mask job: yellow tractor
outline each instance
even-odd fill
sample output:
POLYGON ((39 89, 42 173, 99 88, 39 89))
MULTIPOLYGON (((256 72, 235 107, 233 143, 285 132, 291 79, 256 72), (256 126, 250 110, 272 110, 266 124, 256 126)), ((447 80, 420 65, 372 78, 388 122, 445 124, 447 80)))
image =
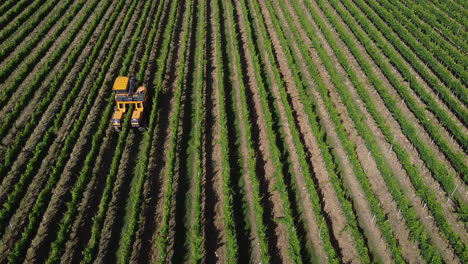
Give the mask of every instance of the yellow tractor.
POLYGON ((141 85, 141 83, 134 77, 119 76, 115 79, 113 87, 113 91, 115 92, 115 100, 116 104, 115 111, 112 118, 112 122, 113 126, 116 131, 120 131, 123 122, 124 116, 128 107, 133 104, 135 106, 132 114, 131 121, 131 126, 136 128, 143 129, 143 120, 144 110, 147 99, 147 88, 141 85))

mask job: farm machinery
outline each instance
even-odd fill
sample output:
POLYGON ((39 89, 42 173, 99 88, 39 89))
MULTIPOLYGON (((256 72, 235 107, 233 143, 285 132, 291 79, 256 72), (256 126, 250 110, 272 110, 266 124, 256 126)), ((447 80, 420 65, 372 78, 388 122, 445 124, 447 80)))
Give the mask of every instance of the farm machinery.
POLYGON ((129 77, 125 76, 120 76, 115 79, 112 90, 115 92, 115 111, 112 118, 112 122, 113 126, 116 131, 120 131, 123 121, 125 115, 128 108, 130 108, 130 105, 134 105, 134 109, 131 118, 131 126, 136 128, 143 129, 143 121, 144 111, 147 99, 147 88, 141 85, 141 83, 133 76, 129 77))

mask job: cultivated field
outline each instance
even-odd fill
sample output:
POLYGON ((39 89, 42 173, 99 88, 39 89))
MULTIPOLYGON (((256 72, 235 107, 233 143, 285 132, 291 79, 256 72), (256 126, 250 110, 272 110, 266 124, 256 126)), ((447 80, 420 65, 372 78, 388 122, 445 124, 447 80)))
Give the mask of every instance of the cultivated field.
POLYGON ((3 0, 0 5, 0 263, 183 263, 468 263, 468 1, 459 0, 377 0, 275 0, 185 0, 61 0, 3 0), (130 128, 130 114, 126 115, 121 133, 115 132, 110 121, 114 109, 113 80, 121 75, 133 75, 142 80, 150 95, 146 111, 145 131, 130 128))

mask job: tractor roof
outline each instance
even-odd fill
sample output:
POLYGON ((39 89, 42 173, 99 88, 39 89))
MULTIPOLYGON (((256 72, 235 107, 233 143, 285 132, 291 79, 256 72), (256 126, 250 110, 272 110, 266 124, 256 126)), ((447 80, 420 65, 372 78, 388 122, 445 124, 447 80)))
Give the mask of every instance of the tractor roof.
POLYGON ((129 80, 129 77, 124 76, 120 76, 116 78, 113 87, 113 91, 126 91, 127 89, 128 84, 129 80))

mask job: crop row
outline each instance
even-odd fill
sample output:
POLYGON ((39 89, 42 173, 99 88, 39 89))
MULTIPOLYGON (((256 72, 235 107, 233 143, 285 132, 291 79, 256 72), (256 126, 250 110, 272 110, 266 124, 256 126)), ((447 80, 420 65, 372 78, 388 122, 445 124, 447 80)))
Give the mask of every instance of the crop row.
MULTIPOLYGON (((343 19, 366 49, 375 62, 380 68, 393 87, 398 91, 407 103, 409 108, 419 120, 423 126, 431 136, 440 149, 447 157, 450 162, 461 175, 468 176, 466 166, 462 160, 462 155, 457 155, 459 154, 448 145, 446 137, 441 134, 440 127, 436 126, 427 116, 424 109, 411 95, 410 89, 399 81, 391 69, 389 64, 378 51, 376 47, 372 45, 372 40, 363 31, 357 27, 357 23, 350 14, 344 11, 337 2, 332 1, 333 5, 343 19)), ((426 97, 427 93, 417 82, 414 76, 407 71, 404 71, 404 75, 410 82, 410 86, 414 89, 421 89, 418 91, 425 95, 426 99, 431 103, 428 107, 438 111, 441 116, 447 115, 434 101, 432 97, 426 97)), ((349 2, 345 2, 344 5, 349 6, 355 18, 361 21, 368 28, 366 28, 375 39, 381 39, 381 37, 377 37, 378 31, 374 28, 372 24, 365 20, 364 16, 356 7, 350 6, 349 2)), ((398 54, 393 51, 388 45, 382 44, 382 50, 390 54, 390 58, 402 64, 401 59, 398 54)), ((403 64, 400 70, 409 70, 403 64)), ((436 174, 439 175, 448 175, 448 173, 436 174)), ((466 144, 468 140, 460 140, 466 144)), ((464 137, 462 132, 458 137, 464 137)))
MULTIPOLYGON (((445 58, 448 59, 450 64, 457 64, 452 67, 466 67, 468 63, 468 59, 463 55, 463 51, 460 50, 449 41, 444 38, 447 31, 450 30, 445 29, 440 33, 435 30, 432 26, 420 18, 415 13, 415 7, 416 3, 408 3, 411 9, 408 9, 408 6, 399 2, 395 3, 395 6, 388 6, 389 2, 386 0, 387 8, 396 11, 403 20, 398 20, 401 22, 405 22, 404 24, 411 28, 412 34, 423 40, 426 47, 429 46, 432 50, 433 55, 439 57, 439 59, 442 63, 446 63, 445 58), (447 55, 440 56, 439 52, 447 55), (398 10, 392 9, 398 7, 398 10), (435 42, 433 44, 429 41, 435 42)), ((428 16, 432 17, 434 15, 430 11, 426 10, 421 12, 423 16, 428 16)), ((461 76, 466 75, 466 73, 460 72, 461 76)))
MULTIPOLYGON (((461 244, 457 234, 454 233, 448 223, 442 211, 441 206, 436 200, 434 192, 425 185, 419 169, 411 164, 409 157, 409 153, 400 145, 394 141, 394 135, 387 123, 387 120, 378 112, 376 107, 368 92, 364 89, 363 84, 358 76, 350 66, 340 48, 336 44, 330 34, 330 31, 323 26, 320 22, 319 26, 324 33, 333 50, 342 66, 346 71, 354 86, 357 90, 362 100, 365 102, 367 109, 371 114, 384 135, 388 143, 392 145, 393 149, 414 185, 417 193, 430 208, 439 226, 445 235, 446 237, 455 248, 461 244)), ((350 49, 355 51, 355 46, 350 49)), ((352 44, 348 42, 348 48, 352 44)), ((357 59, 363 61, 362 57, 357 59)))
POLYGON ((458 3, 452 1, 448 4, 447 5, 447 1, 435 0, 430 0, 430 4, 434 6, 441 11, 444 16, 450 17, 452 18, 459 23, 465 28, 467 28, 468 26, 468 21, 466 21, 465 16, 466 12, 464 7, 459 5, 458 3))
MULTIPOLYGON (((467 79, 467 74, 463 69, 466 65, 468 60, 462 54, 462 52, 455 48, 440 35, 430 26, 420 22, 414 14, 405 6, 400 3, 396 4, 384 1, 379 5, 371 4, 375 12, 393 28, 411 47, 415 53, 421 53, 423 59, 427 59, 428 65, 436 65, 434 72, 443 78, 442 73, 447 73, 453 79, 452 73, 466 85, 467 79), (412 36, 418 40, 415 43, 411 38, 408 42, 408 36, 412 36), (389 21, 396 21, 390 25, 389 21), (436 57, 439 64, 435 64, 436 57), (418 49, 424 47, 421 51, 418 49), (428 52, 432 53, 429 56, 428 52), (445 70, 442 72, 439 70, 445 70)), ((448 83, 453 84, 454 80, 448 83)))
MULTIPOLYGON (((83 252, 83 262, 88 263, 93 262, 96 255, 97 245, 99 241, 102 229, 103 222, 105 218, 111 197, 111 193, 114 185, 125 144, 125 140, 129 132, 130 118, 134 107, 132 104, 127 111, 122 125, 122 129, 120 133, 108 174, 106 176, 105 187, 99 204, 99 208, 97 214, 93 218, 91 230, 91 236, 87 245, 83 252)), ((139 42, 141 33, 147 20, 149 11, 151 6, 151 0, 145 3, 139 17, 136 28, 128 46, 119 71, 119 76, 127 75, 131 62, 135 55, 136 46, 139 42)), ((93 159, 90 157, 96 157, 99 149, 99 145, 102 140, 105 131, 109 126, 109 122, 114 104, 114 100, 111 96, 106 102, 105 108, 99 122, 97 133, 99 137, 94 136, 92 141, 93 151, 88 152, 86 159, 89 163, 87 165, 89 172, 92 168, 93 159)), ((123 33, 118 37, 123 37, 123 33)))
MULTIPOLYGON (((369 96, 357 81, 357 77, 348 70, 350 77, 362 98, 365 102, 367 107, 380 127, 388 142, 393 145, 393 149, 396 153, 402 164, 407 171, 416 188, 421 188, 421 190, 417 193, 421 195, 423 190, 425 194, 421 196, 429 204, 433 204, 434 211, 433 212, 440 223, 439 225, 443 231, 448 229, 449 230, 446 234, 453 234, 448 226, 446 226, 446 221, 440 209, 440 205, 435 201, 434 194, 430 192, 424 184, 418 170, 414 166, 409 163, 408 153, 404 152, 403 148, 394 142, 393 135, 389 129, 389 127, 384 125, 386 121, 383 117, 379 116, 369 96)), ((346 43, 348 47, 360 64, 362 68, 366 73, 370 80, 380 93, 386 91, 386 89, 378 78, 372 72, 369 65, 365 61, 357 50, 354 43, 351 42, 349 36, 345 36, 345 32, 344 28, 333 20, 330 20, 334 25, 341 36, 340 36, 346 43)), ((382 97, 387 106, 390 106, 389 110, 393 112, 396 108, 396 102, 390 99, 390 96, 386 94, 382 94, 382 97)), ((345 69, 349 69, 342 55, 339 58, 345 69)), ((406 122, 402 128, 403 132, 412 128, 406 122)), ((338 48, 334 45, 332 45, 336 54, 339 54, 338 48)), ((402 119, 402 115, 399 113, 394 116, 398 119, 402 119)), ((419 141, 415 141, 410 137, 414 144, 419 144, 419 141)), ((324 12, 328 15, 330 15, 327 11, 324 12)), ((416 135, 415 139, 420 140, 416 135)), ((421 147, 425 145, 421 142, 421 147)), ((451 242, 456 241, 456 237, 451 242)))
POLYGON ((18 4, 18 1, 12 0, 7 0, 3 2, 0 6, 0 13, 2 13, 2 14, 7 12, 6 10, 10 9, 10 8, 15 5, 13 4, 18 4))
MULTIPOLYGON (((73 146, 81 131, 81 128, 85 121, 91 107, 91 104, 87 103, 82 110, 67 138, 66 138, 61 152, 58 156, 54 167, 53 167, 46 184, 42 189, 34 204, 32 211, 30 213, 27 224, 21 235, 20 240, 15 244, 14 249, 8 256, 9 261, 15 262, 20 258, 24 257, 23 252, 30 241, 36 230, 42 215, 47 206, 52 194, 52 190, 60 178, 61 173, 65 165, 68 160, 68 156, 72 150, 73 146)), ((59 117, 51 128, 46 133, 43 140, 49 140, 54 137, 60 127, 60 124, 67 112, 63 111, 58 117, 59 117)), ((93 98, 98 90, 98 86, 94 85, 94 90, 91 90, 88 98, 93 98)), ((103 12, 110 5, 111 1, 109 1, 103 5, 103 12)), ((64 104, 67 110, 70 107, 73 100, 69 100, 69 103, 64 104)), ((99 14, 93 22, 98 24, 100 20, 99 14)), ((38 146, 44 147, 50 145, 43 142, 44 144, 39 143, 38 146)), ((27 164, 33 166, 38 162, 36 158, 33 164, 27 164)), ((35 155, 33 159, 39 156, 35 155)), ((99 50, 98 46, 95 50, 99 50)))
POLYGON ((343 102, 346 106, 347 110, 354 122, 356 128, 365 141, 374 158, 389 191, 397 203, 406 221, 411 234, 421 247, 423 256, 428 260, 435 261, 440 260, 440 256, 435 247, 430 243, 428 235, 420 221, 418 219, 416 212, 411 206, 410 201, 401 189, 385 159, 382 154, 382 150, 379 148, 374 135, 369 130, 365 124, 363 119, 361 118, 362 114, 353 102, 351 97, 343 84, 344 82, 333 67, 330 61, 324 60, 323 58, 326 58, 326 54, 323 53, 322 59, 331 77, 331 79, 341 96, 343 102))
MULTIPOLYGON (((28 184, 33 176, 39 165, 41 160, 47 151, 59 130, 62 122, 64 119, 69 109, 75 100, 74 96, 79 90, 78 84, 72 90, 69 97, 63 102, 62 107, 59 113, 54 116, 53 123, 45 133, 40 142, 36 146, 33 152, 33 157, 28 161, 25 172, 21 175, 19 180, 15 185, 13 191, 9 194, 6 202, 5 202, 0 210, 0 231, 3 232, 6 227, 8 219, 17 207, 19 204, 28 184)), ((15 147, 19 150, 21 146, 19 146, 21 142, 15 141, 15 145, 7 150, 5 161, 1 168, 5 172, 9 161, 13 162, 16 155, 15 151, 13 153, 9 150, 16 150, 15 147)), ((83 45, 87 44, 87 39, 89 39, 93 33, 94 30, 99 23, 99 19, 96 19, 89 32, 83 39, 83 45)), ((105 13, 106 8, 103 8, 101 15, 105 13)), ((80 77, 84 79, 84 75, 80 77)), ((70 60, 69 63, 73 63, 70 60)), ((78 80, 79 83, 82 80, 78 80)), ((31 133, 32 130, 28 132, 31 133)))
MULTIPOLYGON (((354 214, 352 204, 345 197, 345 193, 342 187, 342 184, 333 171, 333 167, 332 163, 331 156, 325 154, 324 158, 329 158, 326 164, 329 170, 332 170, 331 177, 332 175, 332 183, 344 214, 348 221, 349 227, 356 246, 357 250, 362 262, 366 263, 370 262, 368 249, 362 234, 359 232, 356 217, 354 214)), ((304 151, 301 147, 301 143, 299 139, 299 133, 293 124, 294 121, 290 107, 286 107, 286 112, 295 143, 295 147, 301 157, 301 172, 304 176, 313 207, 319 221, 323 233, 320 234, 325 244, 326 251, 332 251, 328 236, 328 229, 323 219, 320 219, 320 215, 324 214, 320 208, 320 201, 316 190, 313 188, 314 184, 312 180, 312 177, 307 170, 307 165, 305 162, 306 157, 304 151)), ((273 23, 276 27, 281 39, 280 41, 283 48, 287 55, 288 64, 292 69, 295 81, 301 91, 304 89, 300 80, 296 66, 292 58, 290 50, 288 50, 288 42, 284 37, 279 21, 274 17, 273 23)), ((284 105, 288 105, 287 95, 283 88, 279 92, 284 105)), ((303 90, 299 93, 301 97, 300 101, 308 101, 311 100, 305 97, 304 96, 303 90)), ((279 72, 275 72, 277 83, 281 83, 279 72)), ((269 50, 269 55, 272 56, 271 43, 266 42, 271 46, 266 50, 269 50)), ((270 14, 276 14, 273 10, 270 14)), ((271 11, 272 6, 268 5, 271 11)), ((268 39, 266 35, 264 39, 268 39)))
MULTIPOLYGON (((368 7, 362 1, 356 1, 359 6, 372 20, 375 25, 380 29, 383 34, 412 66, 428 83, 434 90, 445 102, 448 108, 452 110, 457 117, 465 123, 468 122, 468 112, 464 106, 456 101, 451 94, 451 89, 455 89, 460 100, 466 103, 467 97, 466 89, 460 80, 456 79, 448 69, 442 65, 439 61, 448 62, 452 61, 453 59, 433 44, 428 36, 423 35, 416 26, 411 23, 401 25, 396 21, 404 21, 408 19, 398 12, 387 5, 384 7, 372 4, 373 10, 368 7), (438 81, 426 68, 424 64, 428 65, 436 75, 448 85, 448 88, 438 81), (400 38, 408 44, 409 48, 404 45, 400 38), (392 26, 388 26, 382 21, 384 20, 392 26), (431 54, 431 49, 436 49, 433 53, 438 55, 431 54), (417 55, 422 61, 417 60, 417 55), (386 11, 391 9, 392 12, 386 11), (379 17, 384 17, 383 20, 379 17), (393 28, 394 35, 391 28, 393 28)), ((458 72, 462 82, 467 76, 459 68, 463 66, 457 64, 458 72)), ((457 56, 464 58, 461 54, 457 56)))
MULTIPOLYGON (((78 212, 78 206, 84 190, 90 176, 92 167, 91 165, 94 161, 96 157, 92 155, 88 155, 85 160, 81 169, 78 175, 77 180, 71 190, 71 201, 67 202, 67 209, 59 225, 56 240, 52 242, 50 253, 47 260, 47 263, 54 263, 58 262, 64 249, 64 244, 68 238, 71 226, 78 212)), ((122 37, 136 7, 136 1, 129 8, 123 21, 120 26, 121 30, 115 37, 113 44, 108 53, 108 60, 103 64, 103 68, 109 67, 113 57, 115 54, 120 43, 119 41, 122 37)), ((96 47, 100 46, 102 42, 105 42, 110 31, 116 25, 114 24, 119 12, 114 12, 103 32, 98 39, 96 47)), ((102 74, 98 77, 94 86, 96 88, 100 86, 104 80, 105 72, 102 70, 102 74)), ((89 61, 91 65, 94 60, 101 49, 95 47, 89 61)), ((89 153, 96 153, 96 149, 100 147, 92 141, 89 153)), ((121 10, 125 1, 121 1, 115 10, 121 10)), ((103 134, 98 132, 92 138, 100 138, 103 134)), ((107 124, 104 123, 100 124, 101 128, 105 128, 107 124)))
MULTIPOLYGON (((43 67, 35 76, 35 77, 25 90, 21 93, 21 97, 16 102, 13 109, 7 113, 0 127, 0 139, 6 136, 8 131, 21 113, 40 86, 43 85, 43 82, 51 69, 50 67, 43 67)), ((69 67, 60 72, 50 85, 45 97, 35 110, 35 112, 32 119, 37 119, 44 111, 56 93, 57 90, 60 86, 69 70, 74 64, 81 51, 88 43, 83 38, 78 45, 78 50, 74 50, 68 57, 66 64, 62 67, 69 67)), ((73 27, 72 31, 61 44, 59 48, 53 53, 49 59, 51 64, 57 63, 58 61, 74 39, 76 35, 82 27, 82 26, 86 21, 86 17, 84 17, 73 27)), ((23 80, 21 76, 18 76, 9 87, 11 88, 5 88, 3 96, 8 96, 8 90, 10 89, 18 88, 23 80)), ((89 9, 89 13, 93 11, 98 2, 96 2, 92 9, 89 9)), ((23 132, 22 135, 26 135, 30 134, 30 130, 29 132, 23 132)), ((22 136, 17 141, 23 138, 22 136)))
MULTIPOLYGON (((158 102, 161 91, 160 88, 162 85, 162 77, 167 65, 167 59, 169 54, 168 49, 173 36, 174 20, 177 2, 173 0, 169 14, 170 17, 169 26, 163 34, 164 43, 161 52, 162 58, 158 59, 158 65, 156 75, 156 81, 151 88, 156 90, 152 99, 152 108, 149 118, 149 125, 147 130, 144 135, 143 142, 140 146, 140 150, 138 156, 138 160, 135 168, 134 177, 136 181, 135 187, 129 195, 130 217, 128 225, 126 229, 122 230, 121 240, 123 244, 117 253, 119 257, 119 262, 126 263, 129 261, 132 246, 134 241, 140 213, 140 208, 143 202, 143 189, 147 176, 148 171, 147 169, 153 133, 155 129, 158 109, 158 102)), ((159 3, 155 18, 152 27, 148 37, 150 43, 154 42, 158 28, 159 23, 157 23, 160 19, 163 11, 164 3, 159 3)), ((146 70, 152 46, 146 45, 142 60, 140 60, 140 68, 137 74, 137 79, 142 79, 146 70)))
MULTIPOLYGON (((76 4, 71 11, 69 7, 70 2, 66 2, 57 12, 55 16, 43 24, 43 28, 31 39, 20 48, 11 59, 7 61, 0 71, 0 79, 3 83, 8 76, 12 74, 13 72, 21 62, 22 67, 17 72, 14 79, 9 82, 3 89, 0 99, 0 107, 4 107, 15 90, 24 80, 34 67, 44 56, 53 44, 70 23, 74 17, 85 4, 86 0, 82 0, 76 4), (57 20, 68 10, 67 15, 63 17, 61 23, 57 27, 54 33, 48 34, 49 29, 56 24, 57 20), (33 58, 26 58, 29 53, 36 48, 33 58), (41 45, 37 47, 39 41, 43 39, 46 35, 47 38, 41 45)), ((57 62, 61 55, 69 46, 73 38, 68 38, 69 43, 62 43, 42 66, 40 72, 35 74, 33 81, 30 83, 40 83, 57 62)), ((23 41, 23 38, 11 40, 11 44, 0 51, 0 59, 4 59, 13 49, 23 41)), ((95 1, 91 9, 87 9, 90 13, 83 14, 76 24, 72 24, 73 32, 78 33, 76 28, 81 29, 85 20, 91 13, 97 4, 95 1)), ((34 90, 28 89, 22 93, 22 97, 29 97, 34 90)), ((28 87, 35 87, 33 84, 28 87)))
MULTIPOLYGON (((36 105, 33 112, 25 126, 19 131, 14 140, 9 146, 5 154, 5 158, 3 162, 0 166, 0 174, 5 174, 15 160, 17 155, 25 143, 28 137, 37 126, 47 108, 55 97, 59 88, 60 88, 72 68, 76 65, 76 61, 85 47, 89 44, 89 39, 92 37, 93 27, 98 26, 97 21, 89 29, 90 33, 86 34, 67 57, 65 64, 61 67, 60 71, 49 85, 46 93, 36 105)), ((48 73, 47 69, 40 72, 41 77, 37 77, 28 87, 28 89, 17 102, 14 109, 6 115, 4 121, 0 126, 0 140, 6 135, 12 125, 21 113, 22 109, 28 104, 34 93, 40 86, 45 77, 48 73)), ((74 89, 70 90, 63 104, 64 106, 74 102, 80 87, 83 83, 86 75, 93 65, 88 58, 87 65, 80 72, 74 84, 74 89)), ((81 28, 79 23, 75 28, 75 31, 69 35, 62 46, 64 48, 59 50, 54 54, 58 59, 61 55, 60 50, 63 54, 65 48, 74 40, 74 34, 81 28)), ((61 107, 60 117, 68 111, 68 107, 61 107)), ((100 18, 104 13, 99 14, 100 18)))
MULTIPOLYGON (((283 210, 284 216, 283 221, 287 228, 289 240, 289 254, 292 261, 298 263, 302 262, 301 253, 301 246, 296 231, 292 210, 291 203, 289 199, 287 187, 282 170, 283 165, 281 161, 281 155, 278 147, 276 144, 276 140, 277 136, 273 129, 273 115, 269 108, 268 93, 265 85, 271 86, 270 80, 263 77, 262 73, 265 66, 261 61, 261 52, 259 52, 259 47, 255 45, 258 33, 251 23, 253 17, 251 13, 249 12, 245 2, 242 2, 242 9, 247 36, 247 46, 252 57, 253 66, 262 109, 264 115, 266 128, 267 137, 269 144, 271 157, 275 168, 274 175, 277 189, 283 202, 283 210)), ((330 260, 334 259, 336 254, 331 246, 331 250, 326 252, 329 253, 330 260)), ((304 173, 309 173, 307 166, 302 166, 304 173)), ((323 218, 317 217, 317 221, 323 218)), ((323 239, 327 242, 327 236, 323 239)), ((325 232, 328 236, 328 232, 325 232)))
POLYGON ((204 116, 203 110, 204 94, 204 87, 205 83, 203 78, 206 73, 206 61, 205 57, 206 51, 206 27, 207 23, 206 10, 206 0, 201 0, 197 5, 198 12, 197 16, 195 44, 196 48, 194 57, 196 66, 194 72, 194 78, 192 86, 194 89, 194 114, 192 117, 193 130, 192 137, 192 141, 189 145, 189 155, 191 155, 191 162, 188 162, 190 167, 189 171, 192 179, 194 188, 192 198, 192 213, 189 219, 191 219, 189 240, 191 244, 190 247, 190 254, 191 262, 196 263, 201 263, 203 256, 203 244, 204 240, 203 236, 202 209, 202 195, 203 167, 202 162, 203 156, 202 151, 202 147, 204 116))
POLYGON ((156 246, 158 250, 159 256, 156 263, 165 263, 168 254, 167 249, 169 238, 169 221, 171 217, 173 197, 173 185, 175 170, 176 149, 181 105, 181 99, 183 91, 186 66, 186 60, 190 36, 190 25, 193 25, 193 10, 193 1, 189 1, 186 6, 182 31, 182 35, 181 46, 178 53, 179 63, 176 72, 177 79, 174 84, 175 89, 173 106, 171 106, 174 110, 171 115, 169 122, 169 130, 171 133, 168 140, 167 151, 165 154, 166 166, 163 174, 166 180, 166 182, 163 199, 163 208, 161 224, 157 231, 156 246))
POLYGON ((441 11, 430 4, 426 5, 422 5, 418 2, 407 1, 406 4, 408 8, 409 8, 416 14, 424 21, 437 31, 442 34, 443 37, 454 46, 460 50, 467 50, 468 48, 467 42, 466 40, 467 34, 463 28, 452 18, 447 16, 441 11))
POLYGON ((227 120, 225 101, 225 92, 224 73, 222 69, 227 68, 222 58, 223 54, 222 52, 221 39, 225 36, 228 43, 229 47, 225 47, 228 58, 238 75, 233 77, 239 80, 238 95, 236 97, 240 102, 241 109, 239 113, 240 117, 238 121, 243 123, 238 127, 243 127, 245 136, 248 154, 248 168, 246 172, 249 176, 252 183, 253 199, 254 206, 250 209, 254 211, 261 256, 263 263, 269 263, 268 247, 267 242, 266 227, 263 218, 264 212, 261 204, 260 183, 255 169, 256 160, 252 142, 251 133, 252 129, 248 119, 249 114, 246 97, 242 74, 242 68, 238 48, 235 43, 234 33, 235 29, 232 24, 230 28, 221 28, 219 21, 224 20, 228 15, 219 11, 220 7, 218 0, 214 5, 214 13, 215 19, 214 23, 216 38, 215 43, 217 67, 217 83, 219 95, 218 103, 219 109, 220 135, 221 152, 222 178, 227 180, 230 176, 230 172, 228 139, 227 120), (221 34, 224 29, 224 35, 221 34))
MULTIPOLYGON (((281 43, 288 59, 288 64, 292 69, 294 76, 295 82, 298 87, 301 103, 304 104, 308 117, 309 123, 313 130, 321 150, 330 178, 343 211, 351 228, 352 235, 359 253, 363 262, 370 262, 368 250, 365 241, 360 233, 356 217, 353 206, 350 200, 346 198, 348 195, 342 186, 343 184, 337 174, 337 168, 331 155, 330 150, 323 138, 324 133, 320 128, 316 120, 317 118, 311 111, 310 100, 304 93, 304 85, 298 74, 299 70, 297 65, 291 55, 295 53, 287 45, 292 42, 287 40, 281 27, 281 23, 275 18, 274 23, 281 38, 281 43)), ((295 36, 293 39, 301 38, 295 27, 289 26, 289 32, 293 32, 295 36)), ((288 23, 292 25, 290 14, 286 12, 285 16, 287 17, 288 23)), ((270 14, 275 14, 273 7, 269 4, 270 14)), ((286 9, 282 1, 279 6, 284 10, 286 9)), ((295 2, 293 5, 297 5, 295 2)))
POLYGON ((38 7, 38 4, 43 3, 40 1, 36 1, 30 4, 26 10, 12 20, 6 25, 4 25, 0 31, 0 43, 4 44, 6 39, 18 29, 18 25, 23 25, 21 29, 24 33, 26 28, 30 30, 29 28, 32 28, 38 24, 30 23, 31 22, 35 22, 31 18, 33 13, 35 12, 34 17, 38 16, 45 17, 54 6, 56 6, 56 1, 50 1, 45 4, 38 7), (32 20, 27 22, 27 27, 25 21, 30 20, 28 19, 32 20))
MULTIPOLYGON (((381 207, 378 199, 369 184, 368 179, 361 165, 358 157, 355 151, 357 146, 350 139, 335 107, 328 96, 327 89, 319 74, 318 69, 314 67, 314 63, 311 58, 307 49, 304 45, 299 45, 300 50, 320 95, 336 128, 337 133, 339 138, 342 143, 348 158, 365 194, 373 213, 376 217, 377 222, 380 227, 394 258, 399 261, 402 261, 401 250, 399 247, 387 220, 384 212, 381 207)), ((304 13, 295 1, 293 5, 299 17, 301 24, 309 36, 316 36, 316 33, 306 19, 304 13)), ((327 66, 330 66, 329 58, 324 54, 323 47, 312 37, 313 44, 319 51, 320 58, 325 61, 327 66)), ((327 135, 319 130, 316 118, 310 113, 309 120, 318 135, 327 135)), ((323 155, 328 152, 326 143, 322 142, 321 147, 323 155)), ((326 159, 327 154, 324 158, 327 163, 327 167, 332 168, 331 161, 331 157, 326 159)), ((313 9, 309 7, 309 9, 315 19, 317 19, 317 16, 313 9)), ((331 175, 335 185, 338 185, 338 179, 333 179, 337 176, 331 175)), ((309 100, 313 101, 314 96, 309 93, 309 100)), ((298 37, 296 28, 291 31, 298 37)), ((301 96, 306 98, 302 100, 307 102, 307 97, 303 95, 301 96)), ((288 15, 284 14, 290 19, 288 15)))
MULTIPOLYGON (((466 136, 457 125, 456 121, 452 118, 439 106, 435 100, 420 84, 411 72, 395 49, 394 47, 400 48, 401 53, 407 51, 399 45, 400 42, 392 43, 395 47, 385 43, 383 34, 377 30, 373 23, 367 19, 367 15, 373 17, 378 25, 383 25, 381 21, 376 18, 374 13, 366 7, 363 11, 350 2, 342 3, 348 10, 353 17, 363 28, 371 39, 378 44, 382 51, 388 58, 393 65, 395 65, 402 75, 409 83, 410 88, 414 91, 425 104, 428 109, 437 117, 440 122, 453 136, 465 150, 468 148, 468 140, 466 136)), ((395 87, 403 98, 408 102, 408 106, 415 115, 423 124, 427 131, 432 135, 434 140, 458 172, 463 175, 467 170, 466 164, 461 160, 461 156, 454 150, 450 147, 445 139, 441 134, 441 129, 428 119, 426 114, 411 95, 410 89, 397 80, 396 76, 390 69, 389 65, 382 59, 382 55, 375 52, 374 46, 374 51, 370 54, 375 60, 394 87, 395 87)), ((381 30, 386 36, 390 36, 389 28, 383 26, 381 30)), ((371 48, 370 43, 365 43, 366 49, 371 48)), ((362 0, 357 2, 362 4, 362 0)), ((459 105, 455 103, 454 106, 459 105)), ((459 115, 463 116, 460 112, 459 115)))
POLYGON ((7 11, 3 12, 2 11, 2 16, 0 18, 0 28, 1 28, 5 27, 8 23, 10 21, 14 18, 17 17, 18 14, 22 12, 25 7, 27 6, 28 2, 27 0, 20 0, 22 1, 18 1, 14 7, 8 9, 7 11))

